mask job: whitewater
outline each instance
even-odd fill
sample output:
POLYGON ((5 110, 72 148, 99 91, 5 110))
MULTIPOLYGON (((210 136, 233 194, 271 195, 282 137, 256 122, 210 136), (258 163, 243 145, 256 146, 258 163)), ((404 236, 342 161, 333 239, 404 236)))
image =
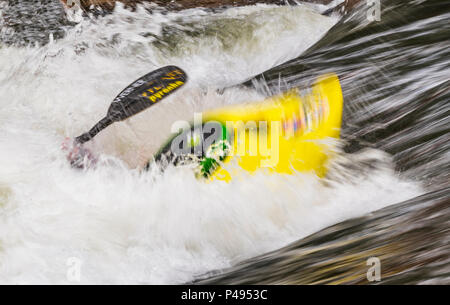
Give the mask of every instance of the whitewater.
POLYGON ((424 192, 419 182, 409 180, 395 171, 391 156, 375 148, 350 155, 337 149, 336 157, 331 160, 329 177, 321 180, 309 172, 292 175, 246 175, 229 183, 218 181, 206 183, 195 178, 191 169, 186 167, 170 167, 162 173, 156 167, 144 172, 133 167, 136 155, 144 142, 159 142, 172 121, 202 110, 265 98, 260 92, 242 88, 219 90, 240 83, 253 76, 299 55, 318 40, 339 20, 338 16, 323 16, 311 6, 282 7, 267 5, 226 9, 217 13, 201 9, 168 12, 161 9, 149 13, 143 6, 134 13, 118 5, 113 14, 96 19, 82 18, 59 40, 50 39, 50 44, 22 47, 0 46, 0 282, 6 284, 175 284, 188 282, 209 271, 229 267, 243 260, 279 248, 328 226, 419 195, 424 192), (128 121, 116 124, 103 134, 103 144, 114 142, 101 156, 101 161, 96 168, 79 171, 71 168, 61 147, 63 139, 80 135, 103 117, 112 99, 125 87, 140 76, 165 65, 178 65, 190 76, 185 88, 165 99, 157 110, 149 110, 128 121), (368 172, 348 169, 341 164, 362 162, 376 159, 378 166, 368 172), (79 281, 68 276, 74 261, 81 264, 79 281))

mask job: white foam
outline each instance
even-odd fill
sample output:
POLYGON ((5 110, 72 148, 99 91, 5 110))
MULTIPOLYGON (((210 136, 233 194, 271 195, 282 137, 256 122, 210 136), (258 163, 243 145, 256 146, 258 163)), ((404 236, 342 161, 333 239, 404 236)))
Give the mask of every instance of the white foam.
MULTIPOLYGON (((149 15, 141 11, 133 15, 133 22, 127 22, 129 13, 120 8, 115 14, 95 24, 85 20, 64 39, 38 49, 0 48, 0 263, 0 283, 68 283, 68 259, 75 257, 81 260, 81 283, 181 283, 209 270, 226 267, 240 260, 278 248, 336 222, 409 198, 419 193, 421 189, 414 183, 402 181, 388 165, 350 182, 342 181, 325 183, 312 175, 274 176, 258 175, 235 180, 229 184, 220 182, 206 183, 196 180, 189 168, 169 168, 163 175, 154 170, 146 173, 128 169, 121 160, 113 158, 93 171, 77 171, 70 168, 60 147, 63 137, 79 135, 104 115, 110 102, 119 91, 136 78, 161 65, 178 64, 190 74, 190 83, 183 94, 175 94, 164 102, 170 103, 183 102, 199 108, 213 107, 258 97, 254 93, 231 90, 221 97, 213 89, 238 82, 300 53, 319 38, 336 20, 320 16, 301 8, 281 8, 262 6, 257 8, 244 8, 227 11, 221 16, 238 15, 254 23, 250 36, 238 37, 230 48, 224 49, 210 36, 191 42, 187 41, 172 55, 164 54, 137 34, 143 30, 157 33, 162 23, 174 24, 178 16, 187 20, 215 18, 200 10, 149 15), (80 42, 88 48, 78 56, 75 51, 81 49, 80 42), (111 43, 112 38, 121 36, 117 43, 111 43)), ((137 144, 119 128, 111 134, 125 138, 122 150, 137 144)), ((159 123, 173 119, 170 112, 162 110, 154 120, 159 123)))

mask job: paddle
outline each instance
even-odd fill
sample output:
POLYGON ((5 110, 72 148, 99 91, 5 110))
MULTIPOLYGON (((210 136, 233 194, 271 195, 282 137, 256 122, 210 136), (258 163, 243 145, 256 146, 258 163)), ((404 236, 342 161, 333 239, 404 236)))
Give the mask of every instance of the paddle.
POLYGON ((106 117, 101 120, 87 132, 74 139, 77 144, 82 144, 90 140, 102 130, 113 123, 127 119, 136 114, 148 108, 157 103, 167 96, 172 93, 185 84, 187 80, 187 76, 183 70, 175 66, 166 66, 149 73, 134 82, 126 88, 114 99, 109 108, 106 117))

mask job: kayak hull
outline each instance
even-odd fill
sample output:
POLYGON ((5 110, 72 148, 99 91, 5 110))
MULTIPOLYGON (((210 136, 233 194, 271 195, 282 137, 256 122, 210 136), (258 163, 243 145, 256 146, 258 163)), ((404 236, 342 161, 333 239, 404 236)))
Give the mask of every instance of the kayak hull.
POLYGON ((338 77, 334 74, 327 74, 318 78, 310 90, 303 92, 295 89, 281 95, 273 97, 261 102, 213 111, 204 115, 204 123, 211 121, 217 121, 226 127, 227 141, 229 145, 227 156, 219 167, 211 174, 211 179, 228 180, 237 175, 241 169, 251 173, 264 169, 274 173, 291 174, 297 171, 305 172, 313 171, 320 177, 324 177, 326 173, 326 164, 332 151, 334 139, 339 139, 342 119, 343 97, 338 77), (226 169, 226 164, 234 158, 237 160, 238 168, 226 169))
POLYGON ((211 180, 221 180, 228 181, 244 172, 253 173, 263 170, 267 173, 290 174, 297 172, 314 172, 318 177, 326 176, 326 165, 333 150, 333 144, 339 138, 342 119, 343 97, 338 77, 334 74, 327 74, 319 77, 309 90, 293 89, 285 93, 261 101, 223 108, 203 113, 200 120, 190 124, 186 122, 185 128, 167 142, 154 158, 158 161, 163 159, 175 164, 197 163, 196 175, 211 180))

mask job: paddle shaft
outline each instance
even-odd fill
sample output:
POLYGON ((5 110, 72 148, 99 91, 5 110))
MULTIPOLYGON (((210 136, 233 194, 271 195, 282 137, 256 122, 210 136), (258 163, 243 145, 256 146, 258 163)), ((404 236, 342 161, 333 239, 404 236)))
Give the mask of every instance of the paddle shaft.
POLYGON ((82 144, 89 141, 101 131, 110 125, 115 122, 108 116, 101 120, 93 127, 87 132, 75 138, 75 141, 80 144, 82 144))

